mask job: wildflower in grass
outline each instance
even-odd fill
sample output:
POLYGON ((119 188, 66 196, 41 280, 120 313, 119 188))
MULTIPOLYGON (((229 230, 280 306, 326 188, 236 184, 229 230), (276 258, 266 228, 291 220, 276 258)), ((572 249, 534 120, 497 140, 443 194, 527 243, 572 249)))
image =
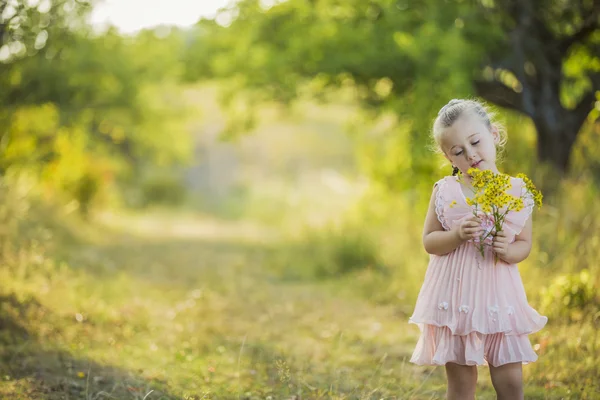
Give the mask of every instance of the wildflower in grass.
POLYGON ((288 382, 290 379, 290 371, 289 367, 285 361, 283 360, 277 360, 276 362, 276 366, 278 370, 278 374, 281 382, 288 382))

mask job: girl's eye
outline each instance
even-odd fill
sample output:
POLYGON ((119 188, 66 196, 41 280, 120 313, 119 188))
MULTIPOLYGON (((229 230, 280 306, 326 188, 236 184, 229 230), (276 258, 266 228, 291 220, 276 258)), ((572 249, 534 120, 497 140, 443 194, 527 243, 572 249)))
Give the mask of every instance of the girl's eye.
POLYGON ((454 154, 457 156, 458 156, 463 153, 462 152, 462 151, 460 151, 454 154))
POLYGON ((479 140, 477 141, 471 144, 473 145, 477 145, 479 142, 479 140))

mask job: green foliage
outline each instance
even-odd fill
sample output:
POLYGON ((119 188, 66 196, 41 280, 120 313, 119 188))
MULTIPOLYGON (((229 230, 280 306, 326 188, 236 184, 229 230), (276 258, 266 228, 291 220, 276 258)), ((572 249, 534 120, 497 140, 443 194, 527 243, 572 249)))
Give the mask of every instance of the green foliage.
POLYGON ((0 232, 0 271, 7 269, 13 271, 23 277, 37 273, 44 274, 50 266, 48 255, 56 250, 56 242, 62 240, 72 241, 74 237, 70 224, 64 221, 66 213, 64 206, 45 200, 35 177, 31 175, 9 173, 0 180, 0 224, 3 228, 0 232))
MULTIPOLYGON (((254 128, 252 116, 263 100, 267 99, 289 104, 306 94, 322 97, 331 89, 350 88, 361 105, 376 115, 392 112, 400 122, 401 129, 391 130, 385 148, 367 169, 371 177, 394 189, 407 189, 406 173, 424 180, 431 179, 437 172, 427 160, 430 128, 437 111, 451 98, 470 97, 476 92, 475 81, 493 82, 502 89, 497 93, 485 92, 491 101, 533 117, 534 112, 503 100, 510 95, 515 98, 529 98, 530 94, 521 92, 541 85, 528 82, 546 64, 559 65, 564 60, 567 77, 559 82, 565 89, 554 93, 556 104, 560 104, 560 96, 569 111, 583 99, 581 114, 592 111, 593 107, 587 96, 596 86, 598 57, 594 55, 598 35, 585 33, 597 25, 596 10, 587 2, 572 8, 559 1, 546 0, 543 13, 531 23, 541 24, 539 30, 511 32, 532 9, 531 3, 440 1, 400 2, 384 0, 339 2, 332 0, 318 1, 290 0, 267 7, 257 0, 243 0, 230 10, 233 21, 227 28, 205 20, 199 22, 192 44, 187 51, 186 80, 220 78, 230 86, 224 99, 225 103, 235 104, 235 99, 246 99, 248 112, 231 115, 229 122, 233 135, 254 128), (539 45, 528 43, 525 66, 516 59, 514 44, 530 38, 547 41, 539 45), (563 40, 558 54, 549 50, 553 40, 563 40), (582 25, 584 33, 570 37, 582 25), (410 154, 399 161, 397 153, 410 154), (509 39, 515 34, 523 35, 519 40, 509 39), (545 36, 541 33, 546 28, 552 30, 545 36)), ((539 133, 540 140, 558 141, 544 131, 539 133)), ((564 129, 580 130, 580 122, 564 129)), ((538 131, 541 123, 535 120, 538 131)))
POLYGON ((331 226, 319 229, 308 229, 298 238, 283 246, 281 253, 281 258, 276 268, 283 278, 336 278, 355 271, 368 269, 381 270, 382 266, 378 249, 374 238, 364 230, 357 226, 348 225, 340 226, 331 226))
POLYGON ((200 79, 209 79, 224 73, 223 69, 229 67, 224 63, 220 66, 217 58, 222 53, 226 51, 233 40, 228 34, 230 32, 212 20, 201 19, 197 24, 195 29, 187 33, 186 37, 189 42, 194 44, 186 47, 182 54, 182 59, 185 66, 183 70, 183 79, 188 82, 194 82, 200 79))
POLYGON ((28 237, 35 238, 39 232, 36 232, 38 226, 32 220, 32 216, 30 211, 31 205, 31 201, 27 193, 27 186, 23 184, 18 185, 16 184, 10 185, 5 178, 0 183, 0 219, 0 223, 5 229, 0 230, 0 245, 2 249, 2 263, 5 263, 10 254, 18 253, 18 246, 22 245, 21 240, 28 237))
MULTIPOLYGON (((351 88, 355 98, 373 114, 393 113, 402 124, 389 130, 389 138, 377 143, 364 139, 367 147, 381 146, 375 157, 369 157, 370 163, 366 170, 374 178, 394 189, 407 189, 409 185, 403 175, 410 172, 426 179, 434 174, 431 163, 427 161, 430 124, 434 113, 450 98, 470 94, 470 73, 477 64, 481 48, 470 45, 461 35, 461 29, 451 17, 455 5, 439 4, 437 8, 426 2, 404 6, 389 1, 349 2, 342 4, 333 0, 315 3, 291 0, 264 10, 257 1, 238 2, 235 21, 227 28, 200 23, 196 40, 188 52, 203 56, 205 61, 202 67, 192 63, 187 64, 187 77, 205 78, 208 72, 211 77, 226 78, 236 98, 246 92, 249 104, 257 104, 263 99, 274 99, 287 104, 307 91, 318 97, 334 88, 351 88), (423 22, 424 14, 429 17, 423 22)), ((244 124, 235 124, 237 130, 243 129, 244 124)))
POLYGON ((29 1, 7 0, 0 3, 0 63, 10 63, 25 58, 35 56, 46 47, 49 42, 60 41, 64 28, 68 26, 73 27, 80 27, 84 17, 91 11, 91 5, 96 1, 70 0, 55 0, 50 2, 38 1, 29 1))
POLYGON ((88 215, 91 206, 93 201, 100 189, 101 181, 98 176, 94 176, 89 173, 86 173, 78 180, 75 186, 73 192, 74 198, 78 203, 81 211, 83 215, 88 215))
POLYGON ((0 95, 0 104, 5 104, 0 117, 5 122, 0 129, 0 133, 3 155, 0 159, 0 170, 5 172, 11 169, 31 171, 42 178, 49 190, 55 190, 58 195, 75 198, 84 214, 99 197, 104 198, 122 182, 132 185, 145 167, 155 166, 164 167, 185 161, 191 150, 186 124, 189 110, 177 81, 180 73, 179 52, 182 42, 180 31, 173 31, 165 36, 154 30, 147 30, 132 38, 120 37, 113 28, 96 36, 81 28, 75 32, 65 27, 57 30, 52 40, 35 54, 0 64, 0 77, 4 89, 0 95))
POLYGON ((180 206, 186 201, 186 189, 183 183, 179 180, 170 176, 161 176, 147 179, 141 184, 141 206, 158 205, 175 207, 180 206))
POLYGON ((600 303, 599 288, 591 275, 589 269, 584 269, 577 273, 559 275, 554 278, 550 285, 542 290, 541 295, 541 303, 542 311, 553 317, 563 317, 570 321, 579 321, 583 319, 594 319, 596 323, 600 323, 600 303))

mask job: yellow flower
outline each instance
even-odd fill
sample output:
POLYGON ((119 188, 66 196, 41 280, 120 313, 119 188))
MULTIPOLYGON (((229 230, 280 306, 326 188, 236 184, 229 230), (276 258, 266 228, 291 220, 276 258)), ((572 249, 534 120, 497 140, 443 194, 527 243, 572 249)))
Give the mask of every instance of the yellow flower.
POLYGON ((483 171, 471 167, 467 172, 471 179, 472 186, 475 190, 474 196, 466 199, 467 204, 474 208, 473 213, 476 215, 481 211, 493 218, 495 232, 486 233, 484 237, 480 238, 478 247, 483 257, 484 254, 484 240, 498 231, 502 230, 502 226, 506 215, 509 211, 520 211, 525 207, 524 198, 530 198, 539 209, 542 204, 542 194, 525 174, 518 174, 517 177, 523 181, 525 185, 525 189, 519 198, 508 193, 508 191, 511 187, 511 179, 509 175, 499 173, 497 174, 490 170, 483 171))

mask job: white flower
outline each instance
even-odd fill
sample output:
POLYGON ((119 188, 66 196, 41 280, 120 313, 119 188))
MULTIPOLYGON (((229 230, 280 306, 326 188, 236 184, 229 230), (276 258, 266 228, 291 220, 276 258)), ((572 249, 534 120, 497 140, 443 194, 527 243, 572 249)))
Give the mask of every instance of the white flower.
POLYGON ((496 306, 488 306, 489 315, 493 317, 495 313, 496 314, 497 314, 499 310, 499 308, 496 304, 496 306))
POLYGON ((469 306, 467 305, 461 305, 458 310, 460 311, 458 312, 462 312, 467 313, 469 312, 469 306))
POLYGON ((507 306, 506 309, 507 314, 510 315, 514 314, 515 310, 513 306, 507 306))
POLYGON ((448 303, 446 302, 442 302, 438 304, 438 309, 443 310, 441 309, 446 310, 448 309, 448 303))

